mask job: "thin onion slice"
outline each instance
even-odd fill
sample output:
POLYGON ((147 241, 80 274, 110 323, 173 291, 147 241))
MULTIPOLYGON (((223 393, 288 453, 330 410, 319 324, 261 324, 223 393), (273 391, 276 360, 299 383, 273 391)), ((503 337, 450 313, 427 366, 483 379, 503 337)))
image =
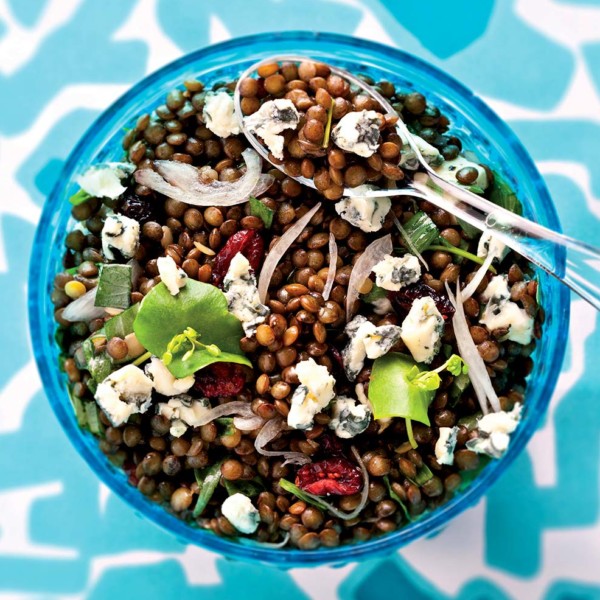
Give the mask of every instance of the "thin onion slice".
POLYGON ((355 446, 351 446, 351 450, 360 467, 363 479, 363 489, 362 487, 360 502, 356 508, 349 513, 342 512, 336 507, 319 496, 304 491, 306 495, 325 507, 333 515, 343 520, 351 520, 357 517, 363 510, 368 500, 369 484, 369 477, 368 472, 355 446))
POLYGON ((417 257, 420 262, 424 265, 426 271, 430 270, 427 263, 414 245, 412 241, 404 228, 397 217, 393 214, 393 219, 395 224, 399 231, 403 240, 406 244, 413 255, 417 257))
POLYGON ((302 217, 280 237, 276 244, 269 252, 261 269, 258 285, 259 298, 261 303, 265 303, 269 285, 273 274, 280 260, 294 242, 303 231, 322 204, 318 203, 302 217))
POLYGON ((449 298, 455 308, 455 314, 452 321, 456 340, 459 352, 469 369, 469 376, 483 413, 488 414, 488 401, 492 408, 496 412, 501 410, 499 399, 494 389, 485 364, 471 336, 469 326, 464 312, 462 295, 459 282, 457 282, 456 298, 446 282, 446 287, 449 298))
POLYGON ((220 417, 235 415, 247 418, 251 418, 256 416, 252 410, 250 403, 241 401, 234 401, 214 407, 210 409, 200 418, 196 421, 194 421, 194 426, 197 427, 205 425, 220 417))
POLYGON ((255 448, 259 454, 266 456, 283 456, 286 460, 286 464, 305 464, 311 462, 310 457, 300 452, 286 451, 280 451, 266 450, 265 446, 273 440, 283 431, 287 428, 287 425, 281 416, 270 420, 266 423, 258 434, 255 440, 255 448))
POLYGON ((374 266, 379 262, 384 259, 385 255, 391 254, 393 250, 391 235, 389 234, 376 240, 367 246, 363 253, 354 264, 348 284, 348 288, 346 302, 346 320, 350 321, 353 315, 353 309, 355 302, 359 296, 359 291, 364 282, 371 272, 374 266))
POLYGON ((235 427, 241 431, 253 431, 257 429, 263 425, 265 421, 260 416, 255 415, 249 417, 235 416, 233 419, 233 423, 235 427))
POLYGON ((62 314, 62 319, 72 322, 84 321, 88 322, 94 319, 106 316, 106 312, 104 307, 99 307, 95 306, 95 301, 98 287, 94 287, 78 298, 66 306, 62 314))
POLYGON ((231 206, 246 202, 250 196, 258 196, 265 192, 272 184, 274 179, 271 175, 261 174, 262 168, 262 160, 256 151, 249 148, 242 152, 246 167, 246 172, 242 177, 232 182, 213 181, 206 183, 202 181, 199 169, 191 165, 177 161, 168 161, 158 160, 154 162, 157 172, 150 169, 139 169, 134 175, 136 182, 168 197, 189 204, 197 206, 231 206))
POLYGON ((326 282, 323 291, 323 300, 328 301, 334 283, 337 267, 338 248, 333 233, 330 233, 329 240, 329 252, 330 256, 328 272, 326 282))
POLYGON ((470 298, 475 292, 486 275, 493 261, 494 257, 493 252, 489 252, 485 259, 483 263, 479 268, 470 282, 464 289, 461 294, 462 302, 463 302, 470 298))

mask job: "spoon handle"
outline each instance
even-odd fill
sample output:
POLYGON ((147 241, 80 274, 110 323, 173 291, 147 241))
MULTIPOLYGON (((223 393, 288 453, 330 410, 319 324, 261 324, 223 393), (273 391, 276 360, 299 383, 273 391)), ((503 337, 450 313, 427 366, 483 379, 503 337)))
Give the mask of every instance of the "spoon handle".
POLYGON ((480 197, 465 189, 461 189, 437 177, 434 182, 435 188, 430 187, 426 182, 435 179, 424 174, 419 174, 411 186, 420 196, 484 232, 489 232, 507 246, 561 281, 598 310, 600 310, 600 249, 547 228, 498 206, 480 197))

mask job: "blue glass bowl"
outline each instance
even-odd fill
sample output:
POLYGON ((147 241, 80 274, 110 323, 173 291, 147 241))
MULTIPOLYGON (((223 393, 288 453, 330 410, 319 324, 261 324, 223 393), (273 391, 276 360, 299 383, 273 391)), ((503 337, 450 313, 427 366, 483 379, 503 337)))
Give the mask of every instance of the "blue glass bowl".
MULTIPOLYGON (((491 462, 468 487, 447 504, 396 532, 363 543, 307 552, 295 550, 276 550, 244 545, 186 525, 129 485, 124 474, 109 463, 98 447, 97 441, 77 425, 66 390, 66 379, 58 368, 58 349, 54 342, 53 306, 50 297, 54 275, 61 268, 64 234, 71 225, 68 197, 73 191, 73 178, 91 163, 122 159, 121 141, 124 127, 131 126, 136 117, 160 104, 166 92, 190 75, 198 77, 207 83, 234 77, 254 62, 272 55, 299 53, 378 78, 385 78, 406 88, 421 91, 449 117, 454 131, 458 131, 466 146, 499 171, 514 185, 528 217, 558 231, 559 221, 547 189, 532 160, 512 131, 478 98, 464 86, 436 68, 406 53, 378 44, 346 36, 305 32, 286 32, 244 37, 206 48, 175 61, 141 81, 104 112, 90 128, 68 158, 58 182, 45 205, 34 243, 29 281, 29 311, 34 352, 48 398, 68 437, 101 480, 137 512, 185 542, 195 544, 233 558, 290 567, 351 562, 386 554, 420 537, 437 531, 462 511, 475 504, 520 453, 538 426, 553 392, 565 351, 564 334, 568 327, 569 297, 566 288, 545 273, 539 272, 541 296, 546 315, 543 336, 534 355, 535 366, 530 376, 523 421, 513 436, 509 450, 501 460, 491 462)), ((556 256, 558 266, 564 257, 556 256)))

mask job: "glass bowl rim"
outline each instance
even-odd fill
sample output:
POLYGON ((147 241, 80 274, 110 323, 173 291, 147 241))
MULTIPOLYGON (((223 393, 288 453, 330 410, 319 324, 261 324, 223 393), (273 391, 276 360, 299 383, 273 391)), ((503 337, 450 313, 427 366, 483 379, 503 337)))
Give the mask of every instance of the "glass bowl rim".
MULTIPOLYGON (((49 402, 70 441, 101 481, 136 511, 183 542, 193 544, 232 558, 289 568, 353 562, 386 554, 424 535, 434 533, 467 508, 475 504, 521 452, 533 434, 546 411, 564 356, 566 345, 556 345, 552 360, 556 367, 544 381, 544 394, 528 414, 520 429, 520 434, 502 459, 487 466, 470 484, 466 491, 430 513, 424 518, 393 532, 364 542, 311 551, 270 549, 257 545, 245 545, 187 525, 147 498, 127 482, 123 474, 109 464, 97 447, 95 452, 86 439, 87 434, 78 427, 71 414, 71 406, 57 369, 48 362, 48 333, 42 306, 46 290, 41 286, 43 261, 31 260, 29 265, 28 308, 33 351, 49 402)), ((402 50, 375 42, 340 34, 303 31, 261 33, 240 37, 207 46, 182 56, 141 79, 104 111, 91 125, 71 152, 52 191, 44 205, 33 243, 32 257, 45 254, 47 243, 52 237, 50 223, 54 208, 60 207, 65 177, 94 138, 114 116, 158 80, 187 64, 211 55, 270 41, 322 41, 379 55, 384 51, 389 60, 415 68, 453 88, 454 92, 491 122, 504 137, 504 141, 522 162, 536 190, 550 228, 560 231, 560 224, 556 210, 544 181, 527 151, 507 124, 464 85, 440 69, 402 50)), ((550 277, 548 283, 551 292, 559 295, 558 305, 561 313, 554 317, 568 328, 570 310, 568 289, 550 277)))

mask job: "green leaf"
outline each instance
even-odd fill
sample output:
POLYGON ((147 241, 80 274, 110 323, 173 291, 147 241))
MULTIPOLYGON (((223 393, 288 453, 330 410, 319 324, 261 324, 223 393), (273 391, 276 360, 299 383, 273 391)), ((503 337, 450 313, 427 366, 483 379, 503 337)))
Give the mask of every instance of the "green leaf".
POLYGON ((249 201, 250 209, 250 214, 257 217, 261 218, 265 226, 268 230, 271 227, 275 211, 266 206, 262 201, 254 197, 250 197, 249 201))
POLYGON ((387 296, 387 291, 384 289, 374 284, 370 292, 362 296, 362 300, 368 303, 373 303, 387 296))
POLYGON ((104 428, 100 420, 98 412, 98 408, 95 402, 85 402, 85 411, 87 423, 87 426, 91 433, 98 435, 103 434, 104 428))
POLYGON ((522 215, 522 205, 510 185, 496 172, 494 172, 494 182, 489 197, 492 202, 503 208, 519 215, 522 215))
POLYGON ((294 484, 287 480, 283 478, 279 480, 279 486, 283 489, 292 494, 301 500, 318 508, 325 511, 329 511, 329 506, 326 504, 318 500, 311 495, 309 495, 303 491, 294 484))
POLYGON ((88 193, 82 189, 78 189, 80 190, 74 194, 69 198, 69 202, 74 206, 80 205, 93 197, 88 193))
POLYGON ((410 522, 413 520, 405 504, 398 495, 394 491, 389 480, 389 476, 385 475, 383 478, 389 494, 390 498, 394 500, 400 507, 404 515, 408 522, 410 522))
MULTIPOLYGON (((475 255, 462 248, 456 247, 440 237, 441 244, 437 245, 430 245, 425 249, 429 251, 443 251, 472 261, 477 264, 482 265, 485 259, 475 255)), ((497 273, 496 269, 490 264, 489 271, 495 274, 497 273)), ((475 233, 480 233, 477 229, 475 233)))
POLYGON ((420 211, 415 214, 407 223, 403 225, 404 230, 415 248, 420 253, 422 252, 436 240, 439 238, 439 231, 437 227, 426 213, 420 211))
POLYGON ((475 185, 472 185, 467 188, 467 189, 473 193, 480 195, 484 194, 485 190, 480 187, 475 185))
POLYGON ((136 303, 128 309, 105 322, 104 329, 109 340, 115 337, 125 338, 129 334, 133 333, 133 325, 140 307, 140 303, 136 303))
POLYGON ((82 347, 83 354, 85 361, 85 367, 89 372, 95 382, 100 383, 113 371, 113 362, 105 350, 96 354, 94 340, 107 337, 103 328, 94 333, 83 342, 82 347))
POLYGON ((223 461, 222 460, 202 470, 194 469, 194 473, 199 489, 197 502, 193 512, 193 517, 196 518, 201 515, 214 493, 219 483, 221 476, 221 466, 223 461))
POLYGON ((223 427, 223 431, 222 431, 221 435, 226 436, 231 436, 234 432, 235 429, 233 423, 233 417, 221 417, 216 419, 215 418, 215 422, 223 427))
POLYGON ((477 237, 481 232, 481 230, 467 222, 461 219, 457 219, 458 224, 469 239, 477 237))
POLYGON ((421 464, 423 465, 418 469, 414 482, 419 486, 421 486, 431 479, 433 478, 433 474, 429 468, 425 464, 421 464))
POLYGON ((418 376, 417 376, 409 380, 411 385, 415 386, 422 390, 429 391, 435 391, 440 387, 441 383, 441 378, 437 372, 433 371, 421 372, 418 376))
POLYGON ((95 306, 126 309, 130 306, 132 285, 131 276, 132 268, 130 265, 110 264, 112 265, 103 265, 100 274, 95 302, 95 306))
POLYGON ((174 337, 183 333, 187 328, 191 328, 196 332, 198 341, 207 346, 216 345, 220 351, 219 355, 202 347, 196 348, 191 357, 184 361, 183 358, 189 349, 189 344, 182 344, 178 351, 172 353, 172 359, 168 368, 176 378, 183 378, 215 362, 229 362, 252 366, 251 362, 243 355, 239 347, 240 339, 244 336, 241 323, 235 316, 229 313, 225 296, 219 289, 209 284, 188 280, 186 285, 176 296, 172 296, 163 283, 157 284, 143 299, 134 322, 134 331, 140 343, 155 356, 163 356, 174 337))
POLYGON ((459 355, 453 354, 446 363, 445 367, 452 375, 457 376, 461 374, 468 374, 468 367, 464 361, 459 355))
POLYGON ((460 398, 469 385, 471 380, 467 374, 462 373, 455 377, 450 387, 449 392, 450 397, 453 402, 453 406, 460 398))
POLYGON ((334 106, 334 102, 331 102, 330 106, 328 110, 327 119, 324 135, 322 146, 323 148, 327 148, 329 144, 331 130, 334 106))
POLYGON ((83 404, 80 398, 74 395, 72 391, 71 386, 67 386, 69 396, 75 415, 77 422, 80 427, 85 427, 87 423, 86 414, 83 404))
POLYGON ((416 368, 421 372, 420 367, 408 356, 398 353, 389 353, 374 361, 368 393, 369 399, 373 408, 373 414, 375 419, 399 417, 416 421, 429 426, 430 422, 427 412, 429 406, 435 396, 434 392, 422 389, 412 384, 407 378, 408 374, 416 368))
POLYGON ((258 476, 250 480, 242 480, 232 481, 224 480, 224 484, 227 492, 230 496, 239 493, 251 498, 257 496, 266 489, 264 484, 258 476))

